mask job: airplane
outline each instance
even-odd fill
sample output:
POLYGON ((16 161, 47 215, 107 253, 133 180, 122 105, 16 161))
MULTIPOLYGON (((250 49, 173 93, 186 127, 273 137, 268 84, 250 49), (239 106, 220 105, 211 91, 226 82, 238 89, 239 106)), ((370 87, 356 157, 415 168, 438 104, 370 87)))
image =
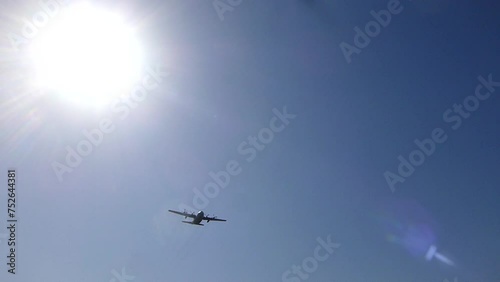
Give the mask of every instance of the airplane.
POLYGON ((192 213, 185 212, 187 211, 182 212, 171 210, 167 210, 170 212, 184 216, 186 218, 192 218, 192 221, 183 221, 181 222, 186 223, 194 225, 205 226, 201 222, 206 219, 207 223, 211 221, 227 221, 224 219, 219 219, 215 216, 210 218, 208 213, 205 217, 204 211, 200 211, 196 214, 192 213))

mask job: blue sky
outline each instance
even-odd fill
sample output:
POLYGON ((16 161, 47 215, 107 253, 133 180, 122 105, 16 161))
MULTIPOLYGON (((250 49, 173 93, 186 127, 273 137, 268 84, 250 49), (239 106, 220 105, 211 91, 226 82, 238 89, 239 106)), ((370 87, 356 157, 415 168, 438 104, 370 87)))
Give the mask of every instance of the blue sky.
MULTIPOLYGON (((32 97, 22 86, 24 57, 2 48, 2 111, 0 148, 2 169, 15 168, 18 172, 18 273, 14 277, 6 272, 7 245, 0 236, 1 281, 111 281, 122 268, 137 281, 284 281, 282 274, 312 256, 319 240, 329 237, 341 246, 309 275, 307 281, 453 281, 500 281, 499 206, 499 159, 499 86, 455 131, 442 114, 474 93, 480 76, 500 81, 498 2, 492 1, 401 1, 402 11, 348 63, 339 45, 343 42, 353 45, 356 26, 363 28, 373 19, 369 12, 385 9, 390 1, 244 1, 220 19, 211 1, 139 1, 116 4, 108 0, 107 8, 119 7, 140 30, 139 36, 148 52, 146 60, 151 65, 161 63, 170 74, 123 121, 109 111, 92 111, 70 106, 52 96, 32 97), (242 171, 202 209, 229 221, 197 227, 181 223, 182 217, 165 212, 182 204, 193 206, 194 188, 201 190, 211 179, 208 173, 223 170, 231 159, 237 161, 242 171), (82 130, 96 128, 103 118, 111 118, 116 128, 60 183, 50 164, 65 159, 65 146, 74 146, 83 139, 82 130), (448 138, 402 183, 397 183, 393 193, 383 175, 387 170, 397 174, 399 154, 406 158, 417 148, 413 140, 430 138, 434 128, 441 128, 448 138), (268 126, 275 109, 296 115, 251 162, 238 152, 238 145, 268 126), (427 262, 424 255, 431 246, 454 263, 449 265, 435 258, 427 262)), ((36 9, 31 2, 17 9, 10 4, 11 13, 31 15, 36 9)), ((6 192, 1 192, 0 210, 6 210, 6 192)), ((1 212, 1 227, 5 225, 6 213, 1 212)), ((288 281, 304 281, 291 274, 288 281)))

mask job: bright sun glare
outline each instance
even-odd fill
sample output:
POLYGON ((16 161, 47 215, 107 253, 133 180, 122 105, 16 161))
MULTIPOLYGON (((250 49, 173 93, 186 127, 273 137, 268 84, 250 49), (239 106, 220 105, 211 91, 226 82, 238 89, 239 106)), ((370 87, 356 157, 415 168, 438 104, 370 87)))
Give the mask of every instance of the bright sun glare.
POLYGON ((135 38, 132 29, 125 24, 117 15, 98 9, 87 4, 81 4, 68 8, 50 23, 50 27, 41 34, 32 45, 31 53, 37 75, 36 82, 39 87, 52 91, 74 102, 95 106, 102 106, 128 90, 139 78, 142 64, 142 56, 139 44, 135 38))

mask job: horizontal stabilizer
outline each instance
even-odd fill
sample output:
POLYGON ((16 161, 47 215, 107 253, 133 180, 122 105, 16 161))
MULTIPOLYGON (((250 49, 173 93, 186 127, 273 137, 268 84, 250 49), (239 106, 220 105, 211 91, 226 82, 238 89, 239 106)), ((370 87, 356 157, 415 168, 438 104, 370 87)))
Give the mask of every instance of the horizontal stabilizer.
POLYGON ((190 221, 181 221, 184 223, 195 225, 205 226, 203 225, 205 224, 198 224, 200 223, 196 224, 190 221))

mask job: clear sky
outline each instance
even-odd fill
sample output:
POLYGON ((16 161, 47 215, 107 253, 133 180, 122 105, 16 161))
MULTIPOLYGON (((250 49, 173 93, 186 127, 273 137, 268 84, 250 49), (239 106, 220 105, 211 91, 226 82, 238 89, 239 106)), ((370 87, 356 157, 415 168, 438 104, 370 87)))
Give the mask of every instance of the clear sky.
MULTIPOLYGON (((136 29, 147 54, 145 60, 150 66, 160 63, 170 74, 123 118, 111 109, 94 111, 67 104, 55 96, 34 94, 24 86, 26 57, 9 49, 11 44, 4 34, 23 25, 2 25, 0 143, 1 166, 0 203, 0 281, 306 281, 325 281, 352 282, 443 282, 491 282, 500 281, 499 167, 500 163, 500 90, 499 21, 497 1, 401 0, 390 20, 362 49, 355 46, 355 26, 363 29, 374 18, 370 11, 388 10, 388 0, 360 1, 291 0, 283 1, 245 0, 220 16, 210 1, 95 1, 99 5, 122 12, 136 29), (104 118, 112 119, 114 129, 60 181, 53 169, 54 162, 65 163, 67 145, 74 149, 86 138, 81 131, 95 129, 104 118), (17 275, 7 273, 7 218, 7 171, 10 167, 17 170, 17 275), (238 163, 238 173, 230 177, 229 184, 204 201, 195 193, 212 181, 209 173, 223 171, 232 160, 238 163), (184 204, 229 221, 207 223, 202 227, 182 223, 183 217, 168 213, 168 209, 182 209, 184 204), (423 162, 407 177, 398 172, 399 155, 407 161, 419 142, 434 137, 423 162), (272 131, 272 141, 253 150, 248 138, 260 134, 265 140, 272 131), (359 49, 347 59, 340 45, 344 42, 359 49), (285 110, 294 117, 284 121, 275 115, 285 110), (329 240, 338 246, 333 250, 320 247, 329 240), (460 114, 453 104, 461 104, 468 102, 460 114), (430 261, 425 256, 435 247, 436 252, 430 261)), ((20 4, 3 1, 2 19, 29 17, 39 9, 35 1, 20 4)))

